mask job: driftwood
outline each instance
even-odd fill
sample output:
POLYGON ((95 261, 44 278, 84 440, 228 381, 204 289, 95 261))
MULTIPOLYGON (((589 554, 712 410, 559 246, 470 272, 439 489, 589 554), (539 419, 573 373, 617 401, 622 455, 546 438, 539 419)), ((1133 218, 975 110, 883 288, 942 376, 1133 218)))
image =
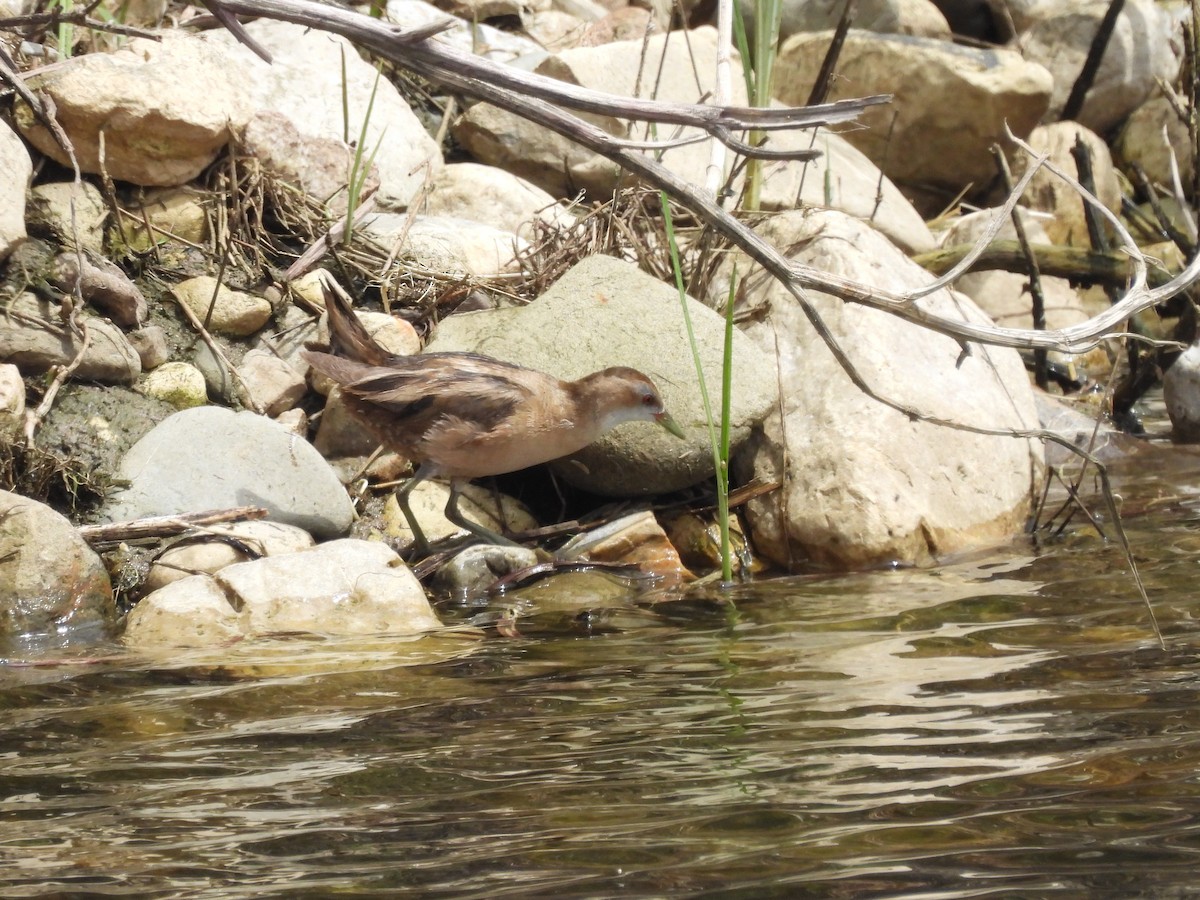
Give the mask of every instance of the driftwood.
MULTIPOLYGON (((1087 284, 1096 283, 1124 287, 1134 276, 1134 267, 1131 258, 1123 252, 1099 252, 1082 248, 1044 244, 1030 244, 1041 275, 1064 278, 1087 284)), ((1005 240, 992 242, 975 260, 974 270, 1001 270, 1019 274, 1027 274, 1028 264, 1016 240, 1005 240)), ((912 257, 914 261, 935 275, 942 275, 955 267, 974 249, 974 245, 960 244, 945 247, 912 257)), ((1159 265, 1150 264, 1147 268, 1147 282, 1152 287, 1160 287, 1170 283, 1172 275, 1159 265)))
POLYGON ((223 522, 256 520, 265 518, 269 513, 265 508, 250 506, 150 517, 124 522, 83 526, 79 528, 80 535, 90 545, 104 545, 130 541, 154 539, 177 535, 223 522))

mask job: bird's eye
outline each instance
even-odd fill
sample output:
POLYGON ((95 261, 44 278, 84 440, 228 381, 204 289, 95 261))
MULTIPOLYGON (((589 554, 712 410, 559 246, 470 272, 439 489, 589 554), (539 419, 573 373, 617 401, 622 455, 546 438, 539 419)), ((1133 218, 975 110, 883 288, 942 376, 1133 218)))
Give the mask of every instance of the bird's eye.
POLYGON ((656 406, 658 402, 657 398, 652 394, 647 393, 642 396, 642 404, 645 406, 656 406))

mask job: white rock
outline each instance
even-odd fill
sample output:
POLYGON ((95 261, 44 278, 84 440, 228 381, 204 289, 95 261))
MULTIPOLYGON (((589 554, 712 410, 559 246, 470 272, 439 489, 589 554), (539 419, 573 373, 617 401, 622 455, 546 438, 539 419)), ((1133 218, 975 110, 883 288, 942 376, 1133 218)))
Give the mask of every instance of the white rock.
POLYGON ((176 361, 165 363, 146 375, 141 384, 141 390, 146 394, 169 403, 179 409, 186 409, 207 404, 207 390, 203 374, 194 366, 185 362, 176 361))
MULTIPOLYGON (((1090 150, 1097 197, 1111 212, 1120 213, 1122 190, 1109 150, 1103 139, 1083 126, 1073 122, 1058 122, 1035 128, 1027 140, 1030 146, 1073 177, 1078 177, 1078 170, 1071 151, 1077 140, 1082 141, 1090 150)), ((1034 177, 1022 199, 1030 208, 1050 213, 1042 222, 1052 243, 1091 248, 1082 200, 1075 191, 1043 167, 1034 177)), ((1012 167, 1015 179, 1024 173, 1031 161, 1024 154, 1014 156, 1012 167)))
MULTIPOLYGON (((180 185, 195 178, 230 140, 231 129, 248 119, 245 72, 221 46, 181 31, 163 31, 159 40, 136 38, 112 53, 93 53, 71 59, 38 78, 37 89, 47 92, 56 106, 56 118, 70 140, 82 171, 99 174, 102 140, 105 172, 114 179, 145 185, 180 185)), ((18 102, 15 118, 22 132, 39 150, 67 167, 71 164, 63 150, 26 105, 18 102)))
POLYGON ((176 284, 171 291, 177 300, 187 306, 201 323, 208 321, 208 327, 210 331, 236 337, 252 335, 268 323, 272 311, 269 302, 263 298, 230 289, 222 285, 217 290, 217 280, 210 276, 198 276, 176 284), (213 312, 209 318, 210 305, 213 312))
MULTIPOLYGON (((623 96, 653 96, 667 101, 698 102, 714 91, 713 63, 716 57, 716 31, 705 26, 688 32, 686 41, 679 35, 653 35, 646 41, 626 41, 567 50, 541 61, 534 72, 580 86, 623 96), (640 75, 644 72, 658 73, 653 78, 640 75)), ((602 195, 610 193, 623 176, 617 165, 543 128, 483 102, 470 108, 454 127, 455 136, 481 162, 499 166, 530 181, 557 196, 569 196, 580 188, 602 195)), ((669 169, 693 182, 704 184, 710 153, 707 141, 667 150, 660 161, 669 169)), ((612 117, 599 118, 599 126, 621 138, 646 140, 644 123, 631 125, 612 117)), ((730 102, 745 103, 744 84, 735 78, 730 102)), ((681 129, 678 136, 694 134, 697 129, 681 129)))
POLYGON ((246 353, 238 369, 252 399, 266 415, 274 417, 298 404, 308 390, 304 375, 282 359, 265 349, 252 349, 246 353))
POLYGON ((237 613, 233 608, 221 586, 210 575, 192 575, 162 586, 141 600, 130 612, 126 619, 123 640, 126 645, 136 650, 157 650, 173 648, 194 648, 224 646, 243 638, 237 613))
POLYGON ((389 213, 375 213, 367 216, 360 222, 359 231, 384 248, 389 249, 402 238, 403 244, 398 257, 421 270, 435 274, 484 278, 513 272, 517 265, 517 255, 527 247, 526 242, 512 233, 479 222, 448 217, 412 216, 389 213))
MULTIPOLYGON (((386 11, 388 20, 406 29, 415 29, 437 22, 448 23, 450 27, 438 35, 437 39, 462 52, 499 62, 520 64, 523 57, 538 56, 540 48, 535 42, 521 35, 502 30, 487 24, 454 18, 431 4, 418 0, 388 0, 386 11)), ((535 11, 541 4, 532 4, 526 11, 535 11)))
MULTIPOLYGON (((930 0, 861 0, 857 5, 853 23, 854 27, 869 31, 943 38, 950 38, 950 27, 945 17, 930 0)), ((822 31, 836 27, 845 6, 845 0, 793 0, 783 4, 780 26, 781 38, 800 32, 822 31)), ((750 0, 740 0, 742 15, 747 20, 748 34, 753 32, 754 3, 750 0)))
POLYGON ((441 628, 419 582, 396 553, 382 543, 343 538, 300 552, 277 555, 224 568, 214 577, 237 601, 243 633, 256 636, 282 632, 307 632, 338 635, 367 634, 416 634, 441 628))
POLYGON ((0 262, 26 239, 25 212, 26 194, 32 173, 32 162, 28 151, 20 139, 4 122, 0 122, 0 262))
MULTIPOLYGON (((782 566, 808 561, 846 569, 892 562, 915 563, 978 546, 1004 541, 1021 532, 1040 472, 1041 448, 1026 439, 971 434, 910 417, 867 396, 846 376, 790 295, 774 282, 764 282, 747 329, 767 356, 778 359, 783 409, 772 411, 737 464, 741 477, 783 482, 781 490, 750 502, 747 511, 755 547, 782 566)), ((967 355, 959 342, 879 312, 812 291, 808 298, 862 378, 881 395, 925 415, 986 428, 1036 429, 1037 418, 1028 379, 1017 351, 972 345, 967 355)), ((777 246, 801 248, 792 258, 821 271, 899 291, 929 284, 930 276, 869 227, 835 212, 792 212, 765 221, 759 231, 777 246)), ((940 315, 987 321, 966 297, 943 291, 919 301, 922 307, 940 315)), ((739 276, 754 279, 757 267, 738 259, 739 276)))
POLYGON ((803 206, 836 209, 868 222, 897 245, 913 254, 932 249, 936 243, 923 218, 896 186, 867 156, 842 136, 821 128, 815 133, 779 133, 771 136, 769 146, 788 149, 809 148, 820 150, 823 156, 807 162, 789 161, 770 161, 765 164, 760 204, 764 211, 785 211, 803 206))
MULTIPOLYGON (((886 35, 853 30, 846 37, 829 101, 887 92, 894 95, 893 103, 868 109, 859 120, 862 127, 847 131, 845 136, 898 183, 931 185, 956 192, 972 182, 978 187, 991 182, 996 170, 989 147, 1005 139, 1005 125, 1019 136, 1027 136, 1046 110, 1052 85, 1050 74, 1042 66, 1025 61, 1014 50, 969 48, 931 39, 886 35)), ((776 67, 777 100, 794 105, 806 103, 832 33, 796 34, 781 45, 776 67)))
POLYGON ((570 225, 575 218, 560 206, 550 194, 522 178, 500 169, 475 163, 457 163, 446 166, 434 179, 422 212, 429 216, 452 217, 484 223, 527 239, 532 235, 531 223, 537 219, 550 224, 570 225))
POLYGON ((382 205, 403 207, 418 193, 427 177, 442 167, 441 151, 424 129, 402 96, 386 77, 378 77, 374 66, 362 58, 351 44, 339 36, 284 22, 261 19, 245 24, 246 31, 274 57, 271 64, 265 63, 224 30, 207 34, 209 41, 228 48, 239 61, 239 70, 244 72, 253 111, 269 110, 286 116, 302 134, 338 140, 348 133, 357 142, 370 106, 363 147, 368 156, 373 153, 382 184, 376 198, 382 205), (343 86, 349 103, 350 121, 346 123, 343 108, 343 86), (341 76, 345 64, 345 86, 341 76))
POLYGON ((214 574, 226 566, 251 559, 238 545, 244 545, 259 556, 270 556, 299 551, 315 545, 312 536, 302 529, 276 522, 264 521, 245 521, 217 527, 212 530, 237 541, 224 541, 215 535, 204 535, 194 541, 174 545, 159 555, 153 563, 142 587, 145 592, 152 592, 168 584, 199 574, 214 574))
POLYGON ((19 370, 16 366, 8 363, 0 363, 0 440, 10 441, 21 433, 24 421, 25 403, 25 386, 19 370))
MULTIPOLYGON (((1156 89, 1156 78, 1172 83, 1180 67, 1171 45, 1171 20, 1152 0, 1127 0, 1109 42, 1095 80, 1075 120, 1102 135, 1119 125, 1156 89)), ((1053 97, 1046 115, 1049 122, 1058 118, 1085 62, 1091 43, 1110 4, 1108 0, 1065 4, 1035 22, 1017 38, 1025 59, 1044 65, 1053 74, 1053 97)))

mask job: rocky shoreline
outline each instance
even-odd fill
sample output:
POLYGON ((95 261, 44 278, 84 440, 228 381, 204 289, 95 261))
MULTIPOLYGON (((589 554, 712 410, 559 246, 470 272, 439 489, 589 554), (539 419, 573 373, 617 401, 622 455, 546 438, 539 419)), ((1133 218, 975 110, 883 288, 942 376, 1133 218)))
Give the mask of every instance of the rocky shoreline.
MULTIPOLYGON (((712 567, 678 514, 713 478, 713 457, 687 336, 652 206, 615 164, 497 106, 402 90, 342 37, 263 17, 245 26, 271 65, 221 28, 194 28, 194 10, 161 3, 146 37, 91 33, 81 54, 42 66, 26 31, 0 30, 34 96, 51 98, 55 125, 17 98, 0 123, 0 301, 0 430, 13 463, 12 491, 0 493, 0 647, 0 655, 87 642, 115 632, 139 652, 211 647, 287 632, 421 635, 441 627, 428 595, 402 557, 411 538, 379 486, 408 472, 407 460, 382 455, 298 355, 305 342, 325 340, 316 261, 363 298, 359 318, 392 353, 469 349, 570 379, 616 364, 649 373, 688 436, 684 442, 630 425, 550 469, 587 513, 616 497, 641 505, 586 549, 555 552, 559 562, 627 563, 657 576, 659 585, 686 584, 712 567), (180 542, 89 547, 76 526, 231 508, 261 507, 266 520, 197 528, 180 542), (51 507, 18 491, 30 444, 79 462, 107 496, 97 508, 51 507), (654 518, 648 500, 667 496, 677 513, 654 518), (358 212, 348 239, 338 233, 350 209, 358 212)), ((742 506, 742 523, 754 552, 778 571, 923 564, 1021 535, 1045 471, 1042 445, 1024 435, 1040 426, 1034 391, 1018 351, 964 342, 815 290, 802 299, 773 282, 757 261, 728 247, 705 258, 698 228, 681 238, 700 265, 688 303, 710 392, 720 383, 724 303, 734 281, 740 326, 733 345, 735 483, 771 487, 742 506)), ((1153 183, 1173 180, 1160 133, 1170 118, 1156 83, 1178 78, 1181 5, 1130 1, 1107 63, 1076 121, 1055 121, 1104 6, 1009 3, 1016 35, 1007 47, 958 44, 934 3, 860 3, 860 20, 843 49, 834 98, 892 93, 851 129, 774 134, 772 147, 820 149, 819 159, 769 161, 755 232, 794 263, 879 291, 919 291, 934 279, 909 256, 976 240, 984 213, 935 215, 960 190, 982 207, 999 201, 989 147, 1013 132, 1072 173, 1077 140, 1090 147, 1097 197, 1115 213, 1122 209, 1121 166, 1139 165, 1153 183)), ((671 32, 645 8, 557 7, 463 10, 435 40, 583 88, 683 103, 703 102, 715 87, 716 30, 704 24, 671 32)), ((1024 275, 981 271, 920 300, 921 311, 963 321, 1030 327, 1024 275)), ((1079 196, 1039 172, 1024 199, 1034 243, 1090 246, 1079 196)), ((831 32, 797 5, 780 49, 777 100, 803 105, 831 32)), ((555 489, 545 471, 529 476, 526 503, 479 486, 472 518, 534 539, 562 517, 544 512, 555 489)), ((444 591, 464 596, 547 558, 475 548, 436 579, 444 591)), ((1064 278, 1044 279, 1051 330, 1087 321, 1098 298, 1064 278)), ((661 162, 690 183, 704 184, 711 158, 708 142, 670 148, 661 162)), ((452 536, 440 484, 422 484, 412 499, 430 536, 452 536)), ((448 17, 420 0, 391 0, 386 13, 406 29, 448 17)), ((1113 365, 1105 352, 1061 358, 1097 380, 1113 365)), ((620 119, 597 117, 603 129, 631 140, 649 138, 620 119)), ((1179 181, 1190 186, 1192 159, 1176 140, 1179 181)), ((747 103, 737 78, 730 105, 747 103)))

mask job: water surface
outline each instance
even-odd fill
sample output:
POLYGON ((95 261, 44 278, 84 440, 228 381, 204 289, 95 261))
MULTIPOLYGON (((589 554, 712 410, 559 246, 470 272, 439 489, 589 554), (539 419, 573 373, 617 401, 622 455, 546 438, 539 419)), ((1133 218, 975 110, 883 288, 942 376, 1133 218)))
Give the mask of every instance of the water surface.
MULTIPOLYGON (((1154 602, 1166 649, 1160 647, 1119 550, 1080 528, 1045 546, 1025 543, 943 568, 762 581, 728 596, 604 608, 587 615, 551 609, 520 618, 515 636, 460 637, 430 652, 401 641, 361 650, 296 640, 292 668, 214 669, 182 659, 0 668, 0 897, 69 897, 587 896, 684 896, 761 897, 1182 896, 1200 887, 1200 603, 1194 590, 1200 563, 1200 474, 1155 472, 1125 485, 1130 537, 1154 602)), ((499 610, 443 609, 459 621, 499 610)))

